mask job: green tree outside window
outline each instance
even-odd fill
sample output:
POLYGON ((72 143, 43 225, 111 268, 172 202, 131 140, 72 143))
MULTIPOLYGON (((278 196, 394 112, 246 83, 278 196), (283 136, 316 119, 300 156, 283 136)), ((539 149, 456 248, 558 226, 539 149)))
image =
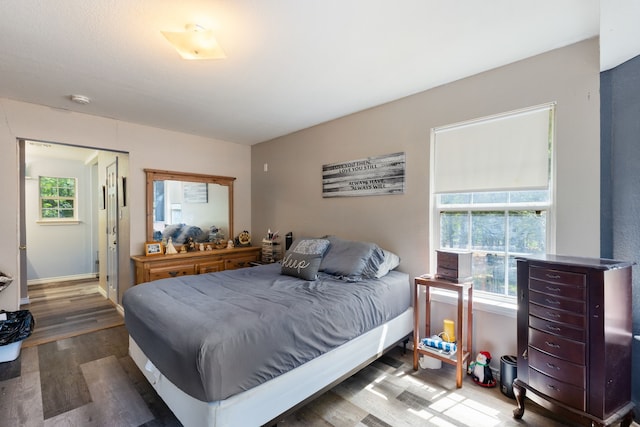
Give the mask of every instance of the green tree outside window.
POLYGON ((547 225, 548 213, 551 206, 549 190, 476 193, 460 193, 439 195, 436 202, 439 215, 439 249, 467 250, 472 252, 472 271, 475 290, 513 298, 516 294, 516 257, 540 254, 547 252, 547 225))
POLYGON ((72 219, 76 219, 76 189, 77 183, 75 178, 62 178, 41 176, 39 179, 40 197, 40 215, 42 220, 72 219))

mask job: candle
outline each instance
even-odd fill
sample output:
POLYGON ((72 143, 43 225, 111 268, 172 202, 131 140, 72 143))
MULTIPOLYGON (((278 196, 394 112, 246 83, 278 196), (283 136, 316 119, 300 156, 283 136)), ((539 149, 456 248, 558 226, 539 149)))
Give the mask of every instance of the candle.
POLYGON ((454 329, 454 321, 452 320, 445 319, 443 322, 443 334, 442 339, 445 341, 450 342, 454 342, 456 341, 454 329))

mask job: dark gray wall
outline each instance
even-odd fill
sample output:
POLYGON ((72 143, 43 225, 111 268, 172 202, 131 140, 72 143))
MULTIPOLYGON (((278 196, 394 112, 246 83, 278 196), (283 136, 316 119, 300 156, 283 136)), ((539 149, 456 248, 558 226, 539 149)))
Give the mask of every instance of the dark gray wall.
MULTIPOLYGON (((605 257, 640 262, 640 55, 601 75, 601 253, 605 257)), ((636 419, 640 419, 640 341, 634 340, 633 347, 632 398, 636 405, 636 419)), ((633 270, 633 330, 635 335, 640 335, 640 268, 637 264, 633 270)))

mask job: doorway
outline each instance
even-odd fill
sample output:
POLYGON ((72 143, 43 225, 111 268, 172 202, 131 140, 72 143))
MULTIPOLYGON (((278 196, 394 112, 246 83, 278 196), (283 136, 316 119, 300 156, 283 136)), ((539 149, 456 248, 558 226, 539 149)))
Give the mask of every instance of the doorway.
POLYGON ((124 240, 128 242, 128 210, 121 209, 126 203, 121 199, 122 175, 128 169, 128 153, 52 142, 18 139, 21 168, 20 190, 20 288, 21 304, 29 304, 29 286, 47 282, 65 282, 92 278, 99 281, 100 292, 115 305, 119 304, 119 282, 124 275, 119 267, 121 258, 129 256, 128 244, 121 250, 118 244, 122 232, 127 234, 124 240), (45 179, 50 179, 51 187, 46 187, 45 179), (72 186, 75 191, 68 191, 72 186))

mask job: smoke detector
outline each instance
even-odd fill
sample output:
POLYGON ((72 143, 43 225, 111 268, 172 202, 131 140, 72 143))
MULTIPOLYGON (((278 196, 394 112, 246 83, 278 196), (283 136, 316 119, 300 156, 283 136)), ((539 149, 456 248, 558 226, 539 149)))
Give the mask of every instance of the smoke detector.
POLYGON ((83 95, 75 94, 71 94, 70 97, 71 101, 82 105, 86 105, 90 103, 91 101, 89 97, 83 95))

